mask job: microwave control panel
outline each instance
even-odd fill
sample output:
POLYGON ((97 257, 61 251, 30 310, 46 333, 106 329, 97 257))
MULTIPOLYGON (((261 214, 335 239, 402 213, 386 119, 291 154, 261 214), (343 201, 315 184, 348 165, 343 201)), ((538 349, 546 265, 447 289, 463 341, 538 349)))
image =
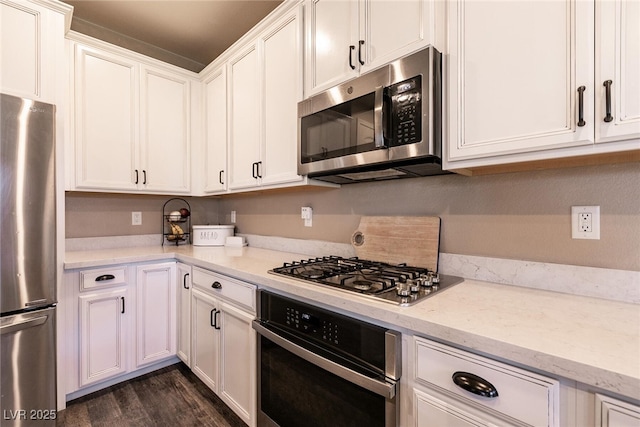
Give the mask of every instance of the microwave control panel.
POLYGON ((392 85, 387 88, 387 95, 390 100, 390 110, 391 116, 389 134, 391 141, 390 145, 394 146, 410 144, 422 141, 422 76, 419 75, 410 79, 392 85))

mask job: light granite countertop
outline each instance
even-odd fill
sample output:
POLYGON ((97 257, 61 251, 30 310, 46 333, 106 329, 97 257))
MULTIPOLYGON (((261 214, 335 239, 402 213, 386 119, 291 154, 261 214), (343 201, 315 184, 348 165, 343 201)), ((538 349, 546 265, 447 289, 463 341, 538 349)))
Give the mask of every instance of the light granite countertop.
POLYGON ((158 261, 173 259, 212 270, 317 304, 370 321, 435 339, 479 353, 618 394, 640 401, 640 305, 602 299, 467 279, 463 282, 410 307, 402 307, 331 288, 306 283, 269 274, 268 270, 285 262, 307 258, 307 255, 250 247, 237 248, 180 246, 153 246, 66 252, 64 265, 67 270, 120 264, 158 261))

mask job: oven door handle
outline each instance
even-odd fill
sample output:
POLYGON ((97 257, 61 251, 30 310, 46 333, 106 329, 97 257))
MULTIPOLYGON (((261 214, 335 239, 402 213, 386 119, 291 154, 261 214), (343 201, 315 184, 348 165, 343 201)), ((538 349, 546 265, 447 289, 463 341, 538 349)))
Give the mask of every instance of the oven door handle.
POLYGON ((276 344, 294 354, 319 367, 369 391, 389 399, 395 398, 396 392, 396 384, 391 382, 381 381, 371 378, 347 368, 337 363, 327 359, 289 341, 261 325, 259 321, 255 320, 252 323, 253 329, 276 344))

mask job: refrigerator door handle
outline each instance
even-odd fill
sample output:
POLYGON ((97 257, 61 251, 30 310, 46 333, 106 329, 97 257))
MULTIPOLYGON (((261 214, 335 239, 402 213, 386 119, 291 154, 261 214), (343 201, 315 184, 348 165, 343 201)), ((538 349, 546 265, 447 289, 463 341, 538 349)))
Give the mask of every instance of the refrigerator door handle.
POLYGON ((26 328, 38 326, 44 324, 49 316, 41 316, 36 318, 35 318, 24 321, 3 326, 0 327, 0 335, 4 335, 26 329, 26 328))

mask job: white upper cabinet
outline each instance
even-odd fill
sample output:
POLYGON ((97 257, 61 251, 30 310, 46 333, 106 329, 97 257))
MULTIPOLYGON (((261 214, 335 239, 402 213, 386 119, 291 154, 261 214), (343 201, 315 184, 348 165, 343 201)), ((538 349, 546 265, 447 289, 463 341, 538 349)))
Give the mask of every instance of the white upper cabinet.
POLYGON ((338 1, 334 0, 306 0, 305 4, 306 12, 305 26, 306 38, 305 63, 306 67, 305 86, 305 96, 308 96, 352 78, 363 72, 376 68, 427 45, 436 43, 435 38, 434 13, 435 3, 422 0, 405 0, 401 1, 381 0, 338 1))
POLYGON ((38 1, 16 0, 3 0, 0 4, 0 63, 2 67, 0 74, 0 92, 49 103, 58 104, 61 100, 60 94, 65 92, 66 79, 64 72, 64 36, 71 19, 72 7, 61 2, 44 0, 38 1))
POLYGON ((453 160, 527 151, 544 148, 593 143, 593 78, 592 74, 593 48, 593 27, 586 24, 592 16, 593 5, 584 1, 469 1, 460 0, 449 2, 449 159, 453 160), (580 122, 580 98, 585 123, 580 122))
POLYGON ((75 150, 76 180, 75 187, 79 189, 91 189, 136 190, 143 177, 142 168, 137 166, 139 162, 138 154, 137 113, 138 108, 137 85, 138 64, 132 61, 77 44, 75 48, 75 103, 74 108, 76 149, 75 150))
POLYGON ((224 192, 227 188, 228 175, 227 160, 227 108, 226 65, 223 65, 204 79, 205 120, 204 168, 204 192, 208 194, 219 192, 224 192))
POLYGON ((596 99, 596 142, 604 142, 621 139, 640 138, 640 24, 640 2, 632 0, 608 0, 596 2, 596 77, 595 81, 596 99))
POLYGON ((640 19, 640 6, 637 1, 595 1, 563 0, 543 2, 529 0, 511 1, 474 1, 456 0, 448 3, 448 134, 444 167, 450 170, 474 169, 489 166, 523 164, 521 168, 543 166, 553 159, 555 165, 580 164, 579 156, 600 155, 603 161, 624 161, 627 152, 640 149, 640 45, 640 33, 637 23, 640 19))
POLYGON ((299 8, 295 8, 276 21, 229 60, 229 112, 230 116, 229 155, 229 190, 246 189, 302 181, 302 177, 297 174, 297 104, 301 97, 301 84, 302 72, 300 36, 301 24, 299 8))
POLYGON ((230 103, 231 125, 230 145, 229 149, 230 177, 229 188, 233 189, 257 186, 260 175, 260 149, 262 124, 261 120, 260 85, 260 59, 256 44, 252 44, 230 61, 229 67, 230 73, 230 85, 231 99, 230 103))
POLYGON ((82 190, 144 193, 189 194, 191 190, 191 150, 192 98, 200 86, 190 73, 145 63, 144 58, 107 44, 79 35, 73 35, 82 41, 73 43, 73 137, 75 145, 75 166, 69 164, 71 178, 67 180, 67 189, 82 190))
POLYGON ((167 73, 157 69, 143 67, 141 71, 142 75, 141 91, 142 95, 141 104, 141 138, 142 168, 144 172, 144 188, 149 191, 180 193, 188 193, 190 189, 190 81, 184 77, 167 73))

